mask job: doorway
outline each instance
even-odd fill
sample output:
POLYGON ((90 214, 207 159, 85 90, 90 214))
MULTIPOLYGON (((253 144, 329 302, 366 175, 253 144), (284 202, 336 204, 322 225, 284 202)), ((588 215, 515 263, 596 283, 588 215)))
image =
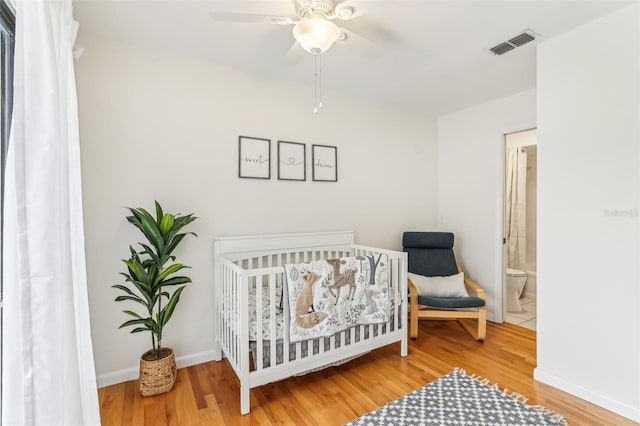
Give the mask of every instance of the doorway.
POLYGON ((529 129, 512 133, 505 134, 504 143, 504 189, 503 232, 504 237, 503 262, 503 318, 507 322, 535 330, 537 322, 537 269, 536 265, 537 207, 537 129, 529 129))

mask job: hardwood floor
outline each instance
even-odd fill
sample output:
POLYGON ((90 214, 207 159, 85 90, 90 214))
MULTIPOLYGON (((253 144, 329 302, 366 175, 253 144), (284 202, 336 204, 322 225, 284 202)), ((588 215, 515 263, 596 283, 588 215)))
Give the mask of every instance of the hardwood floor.
POLYGON ((535 332, 510 324, 487 323, 487 341, 483 343, 476 342, 454 321, 421 321, 418 339, 410 342, 408 358, 401 358, 398 343, 374 351, 344 365, 266 385, 251 390, 251 413, 244 416, 239 415, 239 384, 231 368, 226 361, 206 363, 179 370, 175 388, 167 394, 144 398, 139 395, 135 381, 99 389, 102 425, 263 425, 280 424, 303 425, 340 425, 424 385, 458 367, 464 368, 469 374, 473 373, 529 398, 528 404, 538 404, 564 415, 570 425, 635 425, 636 423, 575 397, 533 380, 533 370, 535 366, 535 332))

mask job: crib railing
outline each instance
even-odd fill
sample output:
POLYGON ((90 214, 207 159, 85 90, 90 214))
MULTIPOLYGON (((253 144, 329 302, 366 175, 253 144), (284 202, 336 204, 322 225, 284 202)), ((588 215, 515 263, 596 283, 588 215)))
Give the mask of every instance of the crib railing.
MULTIPOLYGON (((216 298, 217 338, 220 346, 239 378, 244 366, 242 354, 247 350, 241 336, 248 335, 243 326, 247 322, 240 319, 248 317, 248 305, 242 301, 246 301, 248 296, 246 275, 242 268, 222 257, 218 259, 217 284, 215 294, 216 298)), ((246 361, 248 366, 248 355, 246 361)))

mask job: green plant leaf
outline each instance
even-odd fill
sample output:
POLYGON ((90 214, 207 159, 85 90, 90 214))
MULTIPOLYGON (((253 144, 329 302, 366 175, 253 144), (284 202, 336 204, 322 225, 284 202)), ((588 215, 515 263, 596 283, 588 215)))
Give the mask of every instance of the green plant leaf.
POLYGON ((144 325, 155 331, 157 330, 157 326, 156 322, 148 318, 144 318, 140 319, 136 319, 127 321, 125 323, 121 324, 119 328, 122 328, 134 325, 144 325))
POLYGON ((129 281, 139 290, 141 294, 150 294, 152 290, 152 288, 150 284, 146 282, 138 280, 136 277, 131 277, 133 278, 129 281))
MULTIPOLYGON (((141 218, 141 222, 146 229, 154 236, 158 243, 164 244, 164 240, 160 231, 160 222, 155 219, 146 209, 140 207, 136 210, 142 214, 141 218)), ((151 240, 149 241, 153 243, 155 241, 151 240)), ((159 248, 162 245, 158 245, 159 248)))
POLYGON ((181 233, 183 234, 178 234, 170 240, 168 244, 167 245, 165 252, 166 255, 170 255, 177 246, 187 234, 185 233, 181 233))
POLYGON ((119 274, 123 276, 128 280, 132 277, 129 276, 131 275, 126 273, 120 272, 119 274))
POLYGON ((167 323, 172 316, 175 308, 179 300, 181 294, 185 287, 185 286, 179 288, 174 292, 166 306, 163 310, 162 315, 162 320, 160 323, 163 327, 167 323))
POLYGON ((134 280, 131 281, 138 290, 142 296, 146 300, 148 305, 152 308, 154 306, 153 297, 150 287, 138 281, 134 280))
MULTIPOLYGON (((177 215, 174 219, 174 225, 171 230, 167 233, 166 237, 166 241, 171 241, 175 235, 179 233, 182 228, 197 219, 192 213, 188 215, 178 217, 177 215)), ((190 233, 192 234, 198 236, 194 233, 190 233)))
POLYGON ((129 300, 137 302, 141 304, 147 308, 148 310, 149 306, 148 303, 139 297, 135 296, 125 296, 121 295, 116 298, 115 301, 120 301, 129 300))
POLYGON ((156 280, 161 281, 165 279, 170 275, 176 272, 189 267, 182 264, 177 263, 166 267, 158 276, 156 280))
POLYGON ((135 333, 147 331, 153 331, 147 327, 138 327, 134 329, 129 333, 135 333))
POLYGON ((144 249, 143 253, 147 254, 156 265, 163 265, 161 264, 160 259, 156 253, 151 247, 146 244, 142 243, 140 243, 140 244, 144 249))
POLYGON ((138 259, 133 258, 129 260, 122 260, 127 265, 131 272, 132 276, 135 275, 134 279, 135 278, 139 281, 149 283, 149 277, 146 271, 144 266, 142 265, 138 259))
POLYGON ((155 203, 156 215, 156 219, 159 224, 161 220, 164 215, 161 205, 159 204, 157 200, 155 200, 154 203, 155 203))
POLYGON ((120 284, 116 285, 113 285, 112 288, 120 289, 121 290, 131 295, 136 296, 134 292, 127 287, 122 285, 118 285, 120 284))
MULTIPOLYGON (((170 214, 166 213, 165 213, 160 223, 160 231, 164 238, 174 225, 174 216, 170 214)), ((166 238, 165 240, 165 244, 167 242, 166 238)))
POLYGON ((167 280, 163 281, 161 285, 163 286, 167 286, 183 284, 192 282, 192 281, 189 277, 181 276, 177 276, 179 277, 174 277, 167 280))
POLYGON ((133 216, 127 218, 130 222, 140 229, 149 241, 156 249, 160 253, 164 248, 164 240, 161 234, 157 223, 154 219, 145 209, 141 208, 135 209, 129 208, 133 216))
POLYGON ((130 310, 124 310, 123 312, 127 314, 135 317, 139 319, 142 319, 142 317, 138 314, 137 313, 130 310))

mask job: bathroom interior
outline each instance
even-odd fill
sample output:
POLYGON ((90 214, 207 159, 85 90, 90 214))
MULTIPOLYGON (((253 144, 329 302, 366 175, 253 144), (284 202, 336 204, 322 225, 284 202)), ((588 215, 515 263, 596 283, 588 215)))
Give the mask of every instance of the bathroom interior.
POLYGON ((505 270, 505 287, 504 317, 506 322, 530 329, 536 330, 537 303, 536 298, 536 213, 537 191, 537 129, 533 129, 505 135, 505 270))

